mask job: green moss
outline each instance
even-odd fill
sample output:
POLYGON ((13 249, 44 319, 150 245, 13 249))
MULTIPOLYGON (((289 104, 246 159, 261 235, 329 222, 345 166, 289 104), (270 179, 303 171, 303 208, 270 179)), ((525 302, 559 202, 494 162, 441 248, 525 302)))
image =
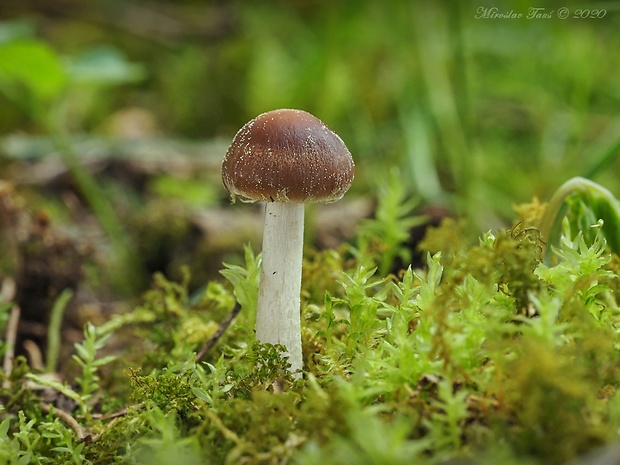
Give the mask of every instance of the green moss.
POLYGON ((534 274, 534 270, 542 258, 542 250, 543 242, 537 229, 530 227, 523 227, 520 223, 512 228, 498 231, 494 234, 490 232, 481 237, 478 245, 468 245, 463 239, 463 226, 451 219, 446 219, 440 227, 430 229, 419 247, 433 253, 440 250, 446 267, 442 287, 447 290, 444 295, 449 296, 451 291, 472 278, 485 286, 495 286, 509 297, 514 299, 519 311, 524 312, 528 304, 527 292, 537 292, 540 286, 539 280, 534 274))
POLYGON ((620 425, 620 369, 619 308, 614 291, 619 288, 617 257, 609 253, 602 235, 585 235, 567 220, 552 261, 543 262, 541 235, 522 218, 514 227, 484 234, 475 245, 465 240, 460 223, 451 221, 429 231, 422 245, 427 253, 426 267, 385 276, 368 264, 377 261, 356 249, 307 254, 304 271, 303 325, 304 377, 291 376, 283 347, 257 343, 252 335, 260 258, 246 247, 245 266, 227 266, 223 273, 229 283, 213 282, 190 295, 187 276, 180 284, 158 275, 136 310, 115 317, 98 329, 88 325, 78 351, 84 370, 76 387, 35 376, 21 360, 16 363, 8 385, 2 391, 0 441, 15 456, 43 457, 56 450, 56 457, 74 463, 172 463, 174 456, 188 463, 308 464, 329 463, 441 463, 455 459, 470 463, 560 464, 617 439, 620 425), (126 366, 127 390, 101 383, 101 366, 111 359, 97 354, 112 335, 127 343, 116 364, 126 366), (57 397, 75 400, 66 410, 91 439, 80 439, 53 409, 41 410, 44 394, 27 384, 36 381, 57 397), (114 404, 93 403, 106 387, 121 396, 114 404), (243 308, 222 334, 220 325, 230 315, 236 300, 243 308), (219 338, 198 363, 195 355, 216 332, 219 338), (111 405, 124 406, 111 412, 111 405))

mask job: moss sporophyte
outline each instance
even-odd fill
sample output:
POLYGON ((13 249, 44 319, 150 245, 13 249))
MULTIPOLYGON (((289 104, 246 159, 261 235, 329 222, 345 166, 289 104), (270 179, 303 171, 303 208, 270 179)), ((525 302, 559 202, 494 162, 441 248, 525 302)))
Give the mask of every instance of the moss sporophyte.
MULTIPOLYGON (((571 194, 546 206, 536 202, 516 208, 519 217, 511 227, 489 232, 470 242, 460 221, 448 220, 429 230, 419 247, 427 262, 419 268, 408 266, 395 275, 381 269, 383 247, 365 247, 361 253, 350 246, 306 254, 301 302, 301 342, 304 356, 304 377, 295 376, 288 359, 291 348, 256 340, 253 334, 261 261, 247 246, 243 265, 227 265, 222 273, 228 282, 211 281, 199 292, 190 293, 188 276, 179 284, 158 275, 139 306, 98 326, 87 325, 73 361, 60 380, 35 370, 21 355, 0 378, 0 463, 143 464, 356 464, 435 465, 443 463, 562 465, 620 438, 620 316, 618 301, 620 260, 612 248, 610 215, 600 226, 598 215, 615 211, 615 198, 594 184, 572 182, 571 194), (562 204, 558 239, 549 242, 537 227, 562 204), (199 349, 217 335, 216 341, 203 351, 199 349)), ((0 325, 6 326, 9 310, 1 307, 0 325)), ((377 235, 364 243, 389 240, 377 235)))

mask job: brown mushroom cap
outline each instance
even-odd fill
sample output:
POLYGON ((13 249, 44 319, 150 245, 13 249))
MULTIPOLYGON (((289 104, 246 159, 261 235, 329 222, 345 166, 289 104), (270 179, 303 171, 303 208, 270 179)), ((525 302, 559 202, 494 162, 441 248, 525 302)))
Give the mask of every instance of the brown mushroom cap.
POLYGON ((288 109, 280 109, 261 114, 243 126, 235 136, 227 152, 222 165, 222 176, 224 185, 232 195, 233 201, 237 195, 253 201, 267 201, 304 203, 309 202, 330 202, 340 199, 351 185, 354 175, 354 163, 349 151, 340 137, 316 117, 304 111, 288 109))

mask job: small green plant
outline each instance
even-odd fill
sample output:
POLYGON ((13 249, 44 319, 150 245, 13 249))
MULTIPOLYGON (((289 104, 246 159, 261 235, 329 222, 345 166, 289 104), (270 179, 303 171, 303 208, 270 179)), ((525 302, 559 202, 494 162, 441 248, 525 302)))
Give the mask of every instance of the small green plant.
POLYGON ((14 363, 10 378, 6 380, 0 395, 4 405, 0 405, 0 414, 4 417, 0 425, 0 456, 2 463, 13 464, 38 463, 70 463, 78 465, 92 462, 87 459, 85 449, 87 442, 99 427, 94 420, 93 411, 96 405, 91 401, 103 393, 98 372, 100 368, 114 360, 113 356, 98 356, 98 351, 103 348, 111 334, 100 335, 92 324, 87 324, 84 331, 84 342, 75 344, 76 353, 73 358, 82 369, 82 375, 76 378, 76 388, 55 379, 48 374, 32 374, 27 366, 14 363), (53 398, 68 405, 75 404, 78 409, 74 412, 69 412, 53 405, 50 401, 39 398, 37 393, 44 389, 53 398))
POLYGON ((380 273, 385 276, 391 271, 397 258, 403 263, 411 263, 411 250, 406 247, 405 243, 410 237, 411 229, 425 223, 426 219, 424 216, 416 216, 414 212, 419 203, 418 199, 408 196, 403 181, 393 172, 390 177, 382 180, 378 183, 377 204, 376 211, 373 217, 362 222, 357 241, 357 248, 352 252, 360 259, 368 260, 366 266, 378 266, 380 273))
POLYGON ((88 414, 90 406, 89 402, 96 391, 100 388, 99 384, 100 378, 97 373, 101 367, 115 360, 115 356, 111 355, 100 357, 97 356, 99 350, 103 348, 110 338, 111 334, 98 334, 96 329, 91 323, 87 323, 84 333, 84 342, 75 344, 76 353, 72 359, 82 368, 82 374, 76 378, 76 382, 79 388, 80 400, 81 398, 80 406, 83 414, 88 414))
MULTIPOLYGON (((620 254, 620 204, 611 192, 602 186, 584 178, 577 177, 571 179, 560 186, 552 197, 541 220, 539 229, 550 245, 556 244, 558 240, 560 227, 564 217, 569 216, 573 225, 584 235, 586 240, 591 243, 599 232, 595 225, 601 220, 601 230, 604 235, 609 246, 616 254, 620 254)), ((546 254, 547 260, 551 251, 548 247, 546 254)))
POLYGON ((47 348, 46 371, 49 372, 56 372, 58 361, 61 343, 61 335, 62 323, 65 310, 69 302, 73 295, 73 291, 66 289, 58 296, 52 308, 50 316, 50 321, 48 327, 47 348))
POLYGON ((255 312, 258 295, 258 286, 260 275, 261 255, 255 255, 249 244, 244 247, 244 256, 245 262, 243 266, 227 264, 223 264, 225 268, 219 272, 233 285, 235 298, 247 313, 251 313, 255 312))
POLYGON ((81 367, 81 375, 76 378, 77 389, 76 389, 53 379, 31 373, 27 374, 27 378, 41 386, 47 387, 59 392, 59 393, 76 402, 80 410, 80 414, 86 418, 90 417, 93 406, 91 402, 93 395, 101 389, 99 382, 100 378, 97 373, 101 367, 115 360, 115 356, 110 355, 102 357, 97 356, 99 350, 103 348, 112 334, 98 334, 96 329, 91 323, 87 323, 84 332, 84 342, 75 344, 76 353, 72 359, 81 367))
MULTIPOLYGON (((10 317, 10 312, 13 305, 12 303, 5 303, 0 305, 0 333, 4 334, 7 325, 10 317)), ((7 341, 3 340, 0 340, 0 356, 4 356, 5 352, 8 348, 7 345, 7 341)))

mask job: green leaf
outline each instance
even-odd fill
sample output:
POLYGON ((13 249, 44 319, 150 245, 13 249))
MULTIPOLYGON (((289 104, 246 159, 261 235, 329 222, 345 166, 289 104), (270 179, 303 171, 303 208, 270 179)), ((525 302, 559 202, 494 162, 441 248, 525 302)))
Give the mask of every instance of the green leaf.
POLYGON ((117 357, 113 355, 108 355, 110 356, 105 356, 95 360, 92 363, 94 367, 98 367, 103 366, 112 362, 116 360, 118 358, 117 357))
POLYGON ((57 381, 30 373, 26 375, 28 379, 39 385, 43 386, 48 387, 57 391, 81 405, 84 403, 84 399, 75 391, 70 387, 64 384, 57 381))
POLYGON ((211 405, 212 403, 212 399, 210 395, 203 389, 196 387, 192 387, 192 391, 196 397, 204 401, 208 404, 211 405))
POLYGON ((220 273, 233 285, 235 297, 241 306, 246 310, 255 308, 258 296, 258 286, 260 278, 261 254, 255 255, 249 245, 244 246, 245 255, 245 267, 234 265, 224 263, 225 269, 220 270, 220 273))
POLYGON ((90 360, 93 358, 94 354, 93 354, 86 348, 81 344, 74 344, 74 347, 80 359, 85 360, 90 360))
POLYGON ((37 101, 49 102, 57 98, 64 89, 67 77, 60 59, 54 50, 42 42, 28 39, 0 44, 0 90, 12 99, 18 98, 19 87, 25 88, 37 101))
POLYGON ((72 82, 76 84, 94 85, 98 86, 115 85, 126 83, 135 82, 143 79, 146 75, 144 68, 140 65, 128 62, 124 55, 118 49, 108 46, 100 46, 102 47, 91 48, 70 61, 68 65, 68 72, 72 82))
POLYGON ((429 309, 436 297, 436 290, 440 283, 443 272, 443 267, 440 262, 441 258, 441 252, 439 252, 434 255, 427 253, 427 258, 428 270, 426 278, 418 277, 420 281, 419 295, 414 299, 417 306, 423 309, 429 309))
POLYGON ((1 424, 0 422, 0 439, 8 437, 7 436, 7 434, 9 430, 10 424, 10 418, 7 417, 1 424))

